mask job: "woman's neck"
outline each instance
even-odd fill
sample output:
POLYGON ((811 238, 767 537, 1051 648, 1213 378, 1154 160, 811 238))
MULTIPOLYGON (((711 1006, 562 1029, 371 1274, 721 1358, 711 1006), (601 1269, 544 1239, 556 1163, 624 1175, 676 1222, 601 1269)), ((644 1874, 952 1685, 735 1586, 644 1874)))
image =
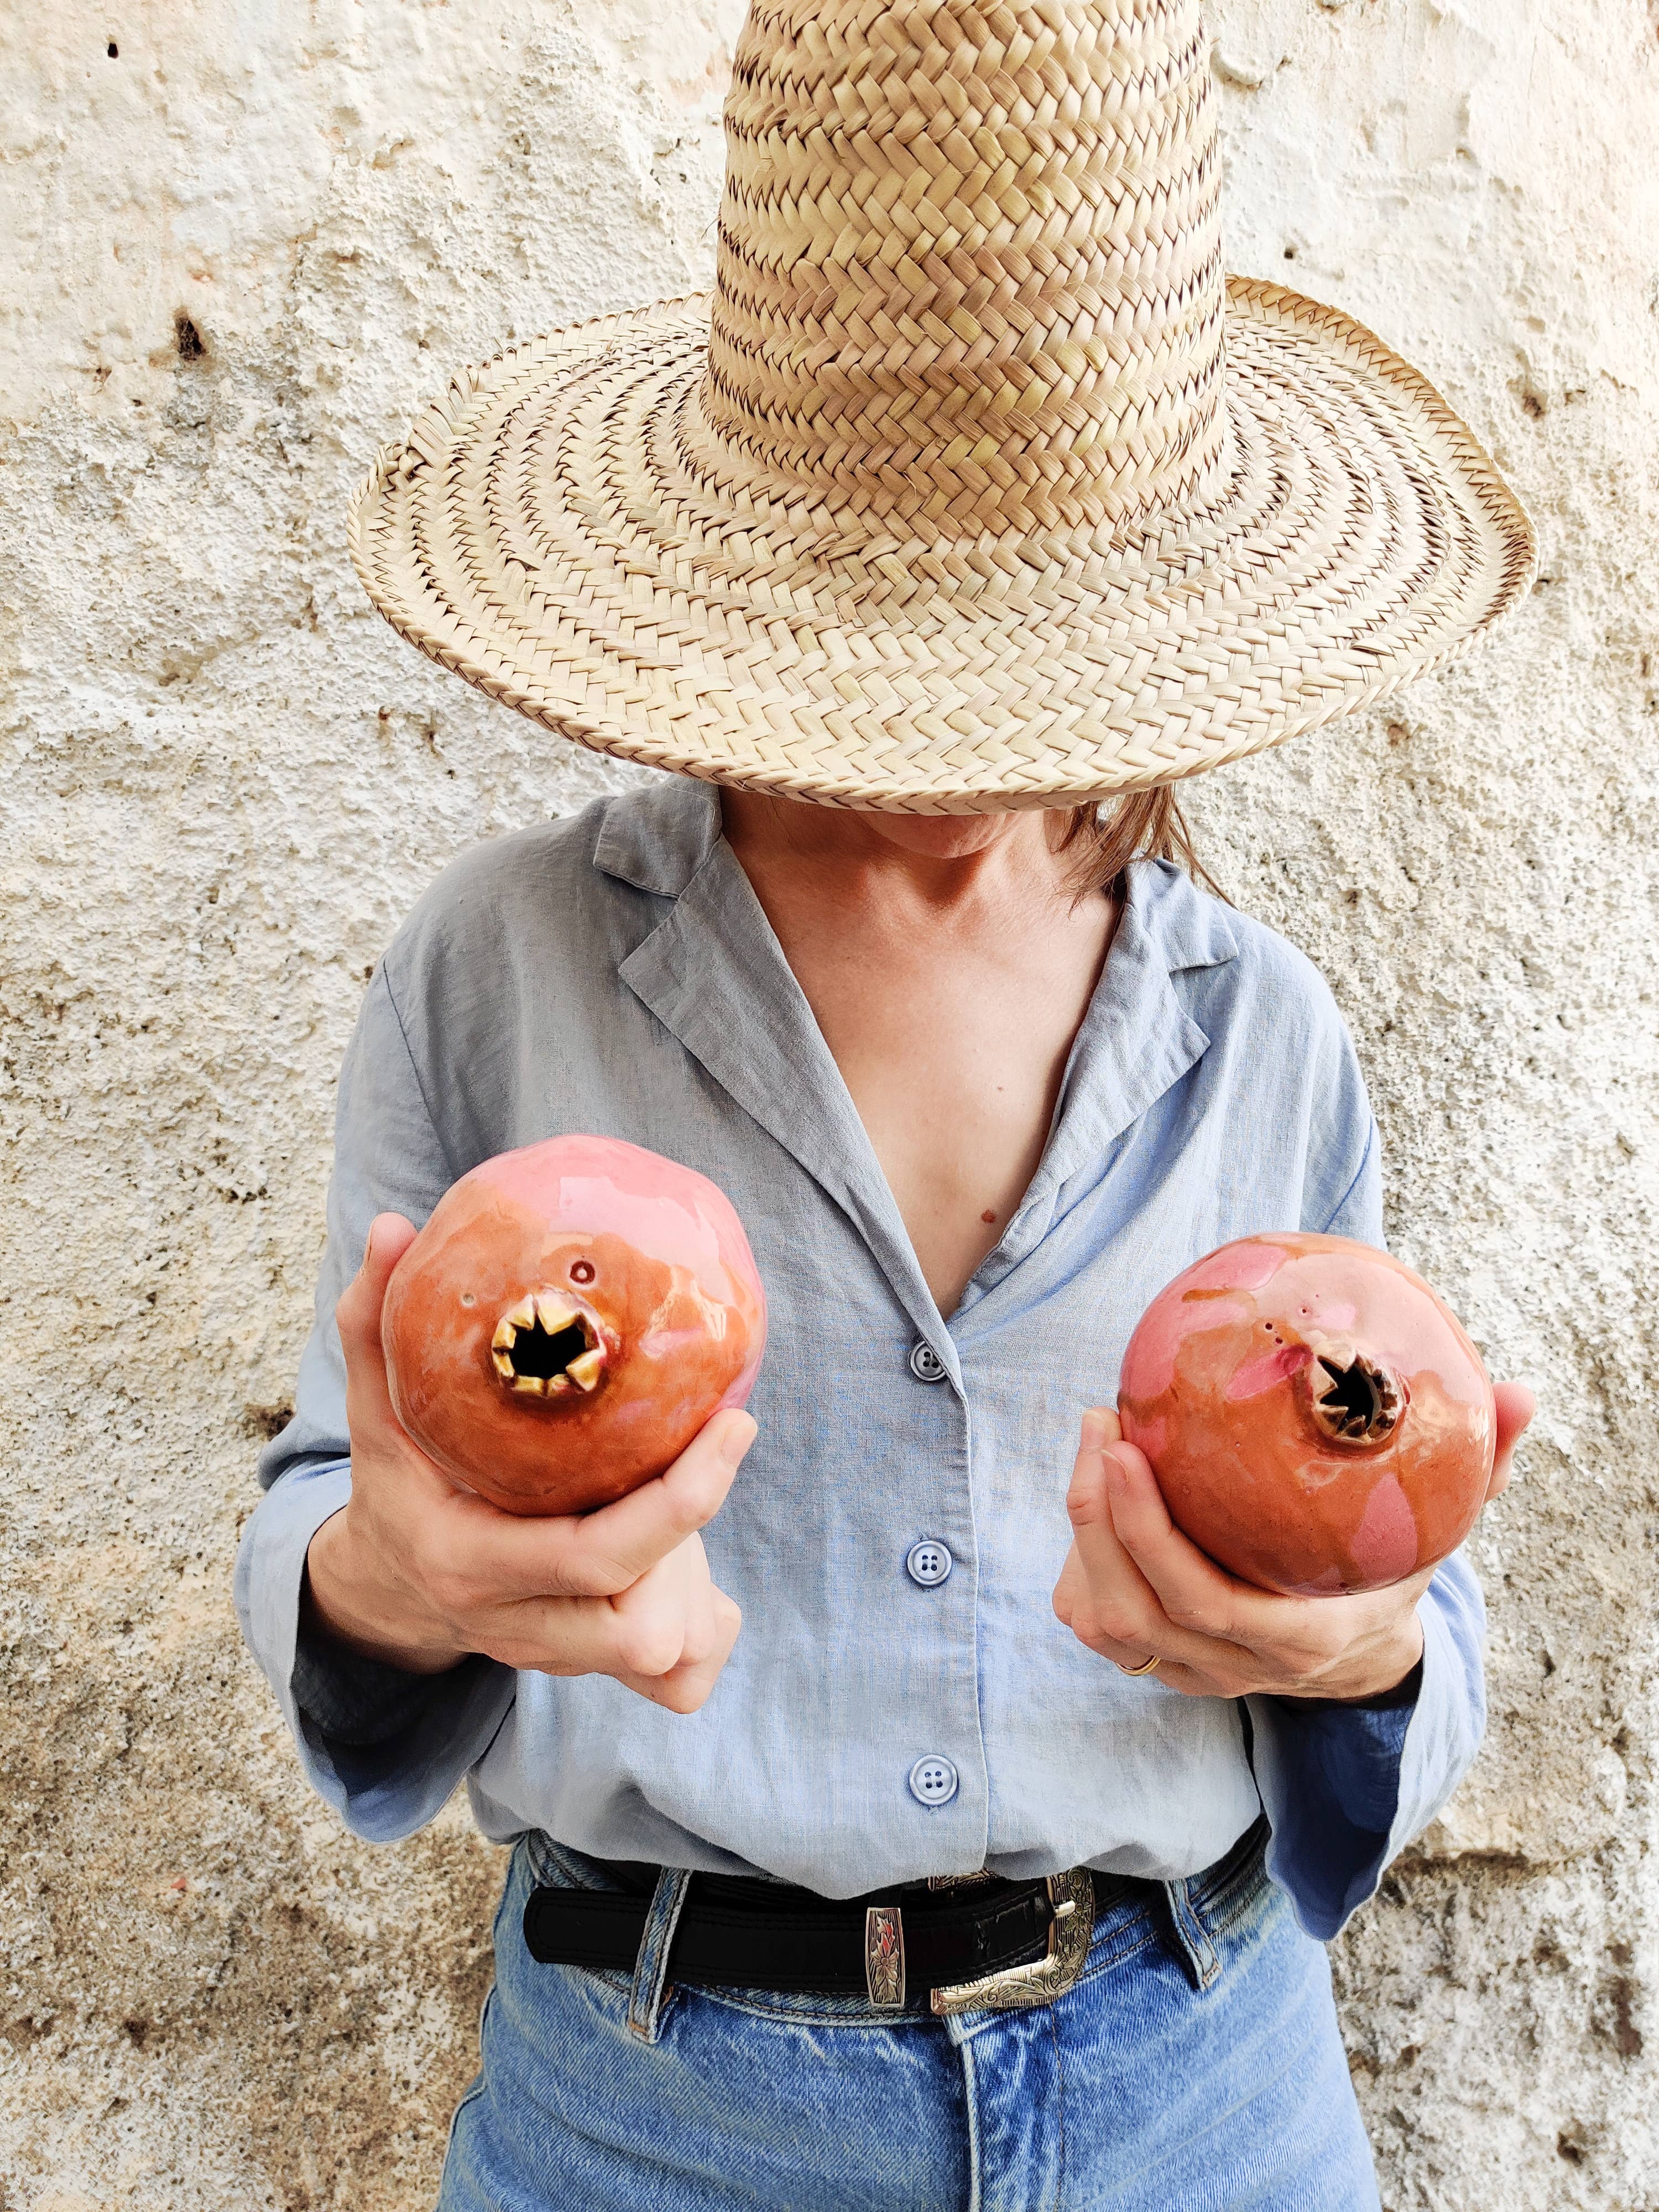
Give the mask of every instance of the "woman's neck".
POLYGON ((1076 898, 1051 828, 1054 817, 1036 810, 976 816, 914 816, 830 808, 744 792, 721 793, 726 836, 766 905, 763 883, 806 887, 851 909, 870 901, 890 908, 894 901, 945 916, 952 909, 1010 902, 1024 906, 1071 906, 1076 898))

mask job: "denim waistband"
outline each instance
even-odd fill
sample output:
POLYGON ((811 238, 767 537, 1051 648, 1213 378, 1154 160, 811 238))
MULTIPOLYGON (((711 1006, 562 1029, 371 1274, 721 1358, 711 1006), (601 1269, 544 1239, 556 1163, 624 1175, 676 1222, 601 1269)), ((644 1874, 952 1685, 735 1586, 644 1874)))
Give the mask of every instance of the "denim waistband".
MULTIPOLYGON (((1264 1818, 1200 1873, 1170 1881, 1095 1870, 1095 1932, 1085 1978, 1148 1942, 1165 1943, 1194 1989, 1210 1989, 1222 1970, 1217 1944, 1255 1907, 1267 1882, 1263 1863, 1268 1828, 1264 1818)), ((850 1907, 891 1900, 920 1885, 893 1885, 866 1898, 830 1898, 761 1875, 693 1875, 637 1861, 592 1858, 539 1832, 526 1837, 534 1879, 577 1889, 617 1889, 653 1900, 630 1989, 629 2029, 648 2043, 654 2039, 671 1972, 671 1949, 679 1911, 692 1890, 727 1903, 746 1895, 759 1907, 850 1907)), ((718 2000, 792 2018, 811 2010, 816 2017, 884 2017, 854 1997, 801 1997, 763 1990, 720 1990, 718 2000)), ((921 2011, 927 1996, 907 2003, 907 2011, 921 2011)))
MULTIPOLYGON (((1222 1970, 1217 1943, 1255 1909, 1267 1884, 1264 1863, 1268 1824, 1261 1818, 1215 1862, 1193 1876, 1167 1881, 1096 1871, 1096 1924, 1085 1979, 1150 1942, 1167 1945, 1192 1984, 1200 1990, 1212 1986, 1222 1970)), ((650 1896, 653 1902, 629 1992, 629 2027, 641 2040, 655 2040, 661 2002, 667 1989, 673 1929, 681 1905, 693 1883, 715 1885, 714 1893, 726 1899, 739 1884, 759 1902, 774 1906, 792 1895, 817 1906, 890 1901, 912 1886, 894 1885, 866 1899, 835 1900, 763 1876, 688 1875, 644 1863, 608 1861, 588 1856, 538 1831, 520 1839, 528 1849, 532 1881, 650 1896)), ((878 2021, 885 2017, 859 1999, 722 1989, 710 1993, 717 2001, 782 2018, 878 2021)), ((911 2013, 926 2009, 925 1994, 906 2006, 911 2013)))

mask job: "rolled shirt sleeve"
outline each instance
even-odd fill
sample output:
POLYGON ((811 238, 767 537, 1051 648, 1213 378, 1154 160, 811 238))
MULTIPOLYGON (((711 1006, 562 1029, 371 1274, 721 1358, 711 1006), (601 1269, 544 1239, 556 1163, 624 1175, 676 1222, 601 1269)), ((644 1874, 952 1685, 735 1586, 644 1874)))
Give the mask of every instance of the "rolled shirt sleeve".
POLYGON ((278 1480, 252 1518, 239 1550, 235 1576, 236 1605, 245 1638, 272 1689, 293 1735, 307 1781, 354 1832, 370 1841, 393 1841, 412 1833, 435 1816, 454 1789, 492 1742, 513 1703, 517 1680, 511 1670, 485 1658, 471 1659, 439 1676, 422 1677, 351 1661, 342 1671, 342 1683, 386 1698, 388 1678, 397 1678, 396 1711, 386 1702, 392 1733, 350 1724, 336 1735, 300 1699, 307 1668, 300 1661, 300 1612, 307 1547, 317 1529, 348 1501, 350 1483, 349 1463, 336 1462, 314 1468, 298 1467, 278 1480))
POLYGON ((1479 1585, 1460 1553, 1443 1561, 1418 1606, 1425 1640, 1414 1701, 1376 1700, 1361 1707, 1259 1696, 1248 1699, 1257 1784, 1272 1827, 1267 1869, 1290 1897, 1300 1923, 1321 1941, 1334 1937, 1355 1909, 1374 1893, 1389 1862, 1437 1815, 1473 1762, 1484 1732, 1486 1709, 1482 1654, 1484 1609, 1479 1585))
POLYGON ((494 1739, 514 1701, 517 1679, 510 1669, 481 1657, 433 1678, 372 1665, 301 1635, 306 1556, 313 1534, 349 1499, 350 1472, 343 1359, 333 1316, 338 1297, 360 1266, 370 1222, 383 1211, 422 1222, 456 1175, 435 1134, 383 962, 368 989, 342 1071, 327 1213, 327 1243, 317 1293, 315 1322, 302 1357, 294 1418, 261 1457, 261 1477, 269 1492, 244 1531, 234 1584, 241 1631, 292 1731, 307 1780, 355 1832, 377 1842, 408 1836, 433 1818, 494 1739))

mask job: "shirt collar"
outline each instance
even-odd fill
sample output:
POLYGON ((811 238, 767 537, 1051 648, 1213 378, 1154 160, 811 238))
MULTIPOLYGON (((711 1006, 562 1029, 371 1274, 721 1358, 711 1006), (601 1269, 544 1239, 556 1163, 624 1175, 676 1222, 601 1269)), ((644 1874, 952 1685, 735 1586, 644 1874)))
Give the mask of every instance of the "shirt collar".
MULTIPOLYGON (((661 920, 619 966, 620 979, 761 1129, 793 1158, 853 1222, 918 1329, 941 1346, 945 1340, 941 1322, 878 1161, 838 1069, 748 879, 724 838, 716 834, 661 920)), ((667 882, 669 868, 658 866, 647 890, 667 882)), ((718 830, 718 805, 709 804, 706 817, 718 830)), ((676 848, 680 865, 691 848, 676 848)))
POLYGON ((1224 963, 1237 956, 1239 943, 1228 919, 1228 909, 1219 900, 1200 890, 1189 877, 1172 861, 1144 860, 1133 863, 1127 872, 1128 896, 1125 921, 1134 921, 1168 973, 1224 963))
MULTIPOLYGON (((614 798, 607 804, 595 846, 594 864, 602 872, 653 895, 678 897, 722 839, 719 788, 680 775, 660 773, 644 787, 614 798)), ((1220 902, 1199 892, 1187 875, 1169 861, 1133 863, 1127 872, 1128 896, 1121 930, 1139 934, 1168 973, 1222 963, 1237 956, 1237 943, 1220 902)))
POLYGON ((605 808, 594 851, 594 864, 600 872, 658 896, 679 897, 723 836, 718 787, 676 774, 659 773, 647 785, 612 799, 605 808))

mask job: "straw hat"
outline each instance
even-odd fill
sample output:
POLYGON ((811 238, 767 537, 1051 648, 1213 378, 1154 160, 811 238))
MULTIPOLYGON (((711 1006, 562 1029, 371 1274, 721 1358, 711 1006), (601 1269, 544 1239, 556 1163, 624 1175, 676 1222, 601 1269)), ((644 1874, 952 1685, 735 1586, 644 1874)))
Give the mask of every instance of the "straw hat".
POLYGON ((1466 647, 1528 590, 1535 557, 1528 519, 1474 437, 1428 384, 1365 328, 1285 289, 1223 274, 1214 101, 1197 0, 754 0, 735 58, 715 291, 557 331, 462 373, 376 465, 351 505, 350 547, 369 594, 405 637, 495 696, 580 744, 674 771, 825 803, 930 814, 1068 805, 1187 776, 1358 708, 1466 647))

